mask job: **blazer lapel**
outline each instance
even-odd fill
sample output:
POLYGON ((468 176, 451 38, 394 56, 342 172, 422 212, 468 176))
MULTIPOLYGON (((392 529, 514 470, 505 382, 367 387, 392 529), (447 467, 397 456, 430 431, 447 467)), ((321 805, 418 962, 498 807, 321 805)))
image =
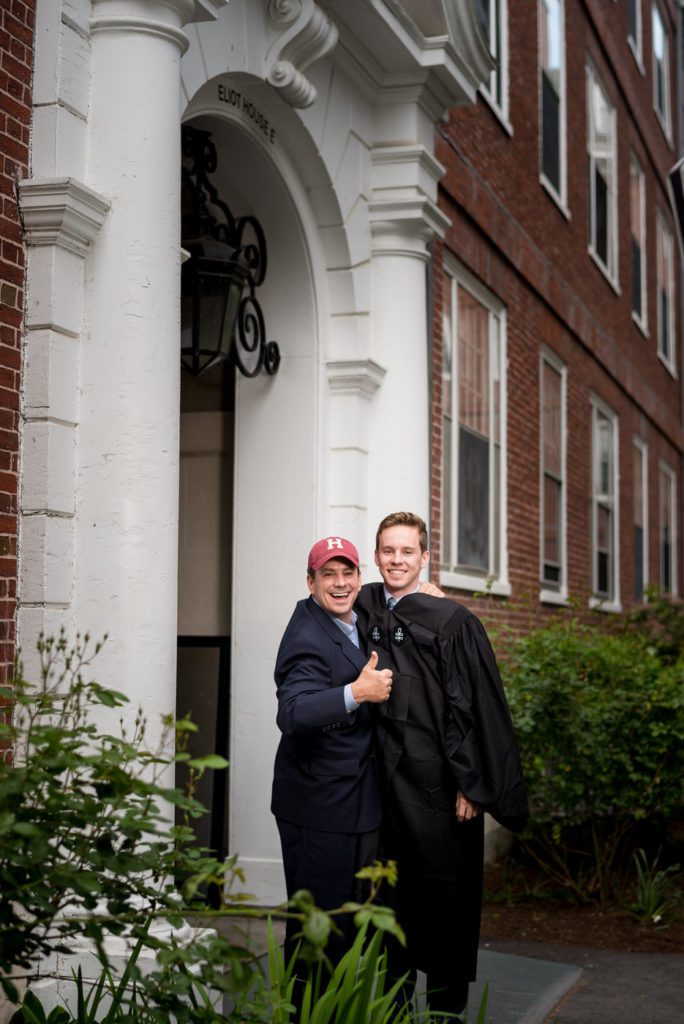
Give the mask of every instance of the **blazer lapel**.
POLYGON ((348 659, 359 672, 363 669, 367 662, 367 658, 342 631, 328 614, 310 596, 307 600, 306 605, 307 609, 314 619, 325 631, 333 642, 339 646, 342 654, 348 659))

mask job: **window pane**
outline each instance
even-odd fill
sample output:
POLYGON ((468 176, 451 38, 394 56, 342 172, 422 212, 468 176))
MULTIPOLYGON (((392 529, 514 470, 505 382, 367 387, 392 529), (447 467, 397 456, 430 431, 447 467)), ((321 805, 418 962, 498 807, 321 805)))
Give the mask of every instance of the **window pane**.
POLYGON ((603 596, 612 597, 612 532, 613 526, 611 509, 601 504, 597 510, 597 544, 596 548, 597 564, 596 570, 597 582, 597 593, 603 596))
POLYGON ((634 596, 636 601, 642 601, 644 592, 644 532, 642 526, 634 525, 634 596))
POLYGON ((595 166, 595 214, 594 218, 595 230, 595 237, 594 242, 596 254, 607 268, 608 264, 608 184, 602 172, 598 161, 595 166))
POLYGON ((459 424, 485 438, 489 436, 489 312, 476 299, 463 289, 458 289, 458 301, 459 350, 458 354, 459 424))
POLYGON ((637 47, 640 35, 638 21, 639 13, 639 5, 638 0, 628 0, 628 35, 637 47))
POLYGON ((489 443, 463 426, 459 432, 459 494, 458 517, 458 539, 459 565, 485 571, 489 569, 489 443))
POLYGON ((643 467, 643 456, 642 451, 638 446, 634 445, 633 450, 633 521, 636 526, 644 527, 644 490, 643 467))
POLYGON ((560 99, 546 72, 542 72, 542 169, 545 176, 556 191, 560 192, 560 99))
POLYGON ((631 243, 632 269, 632 308, 635 314, 641 318, 643 312, 642 307, 642 275, 641 260, 642 258, 641 249, 636 239, 632 236, 631 243))
POLYGON ((673 502, 673 489, 674 481, 672 476, 665 470, 661 468, 659 493, 660 501, 660 538, 661 560, 661 588, 666 592, 672 592, 673 535, 672 508, 673 502))
POLYGON ((544 578, 556 583, 559 575, 557 571, 549 575, 549 565, 558 570, 561 560, 561 483, 545 475, 544 480, 544 536, 543 540, 544 560, 544 578))
POLYGON ((655 105, 663 120, 667 122, 669 114, 668 49, 668 39, 658 10, 654 3, 652 13, 652 44, 654 64, 654 99, 655 105))
POLYGON ((612 496, 613 492, 612 453, 612 422, 605 416, 598 411, 596 420, 597 432, 597 469, 596 494, 602 496, 612 496))
POLYGON ((561 387, 562 383, 560 373, 546 362, 543 362, 543 421, 542 425, 543 433, 543 470, 560 479, 562 472, 562 437, 561 414, 561 387))

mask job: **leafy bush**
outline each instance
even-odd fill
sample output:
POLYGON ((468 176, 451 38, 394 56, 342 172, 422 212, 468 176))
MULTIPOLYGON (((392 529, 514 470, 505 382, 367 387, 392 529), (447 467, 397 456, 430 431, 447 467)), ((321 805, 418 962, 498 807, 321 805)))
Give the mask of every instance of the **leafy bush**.
POLYGON ((637 632, 607 635, 595 628, 568 621, 532 632, 514 643, 507 678, 507 690, 530 799, 531 820, 522 842, 551 879, 565 886, 581 900, 609 898, 639 823, 679 814, 684 804, 684 664, 665 665, 656 648, 637 632))

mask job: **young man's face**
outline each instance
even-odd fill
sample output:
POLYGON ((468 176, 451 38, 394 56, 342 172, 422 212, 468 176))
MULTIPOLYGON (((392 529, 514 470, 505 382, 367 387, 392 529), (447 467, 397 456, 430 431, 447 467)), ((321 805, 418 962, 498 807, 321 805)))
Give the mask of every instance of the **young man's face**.
POLYGON ((417 587, 421 570, 429 561, 429 551, 421 552, 420 541, 420 533, 417 527, 397 525, 389 527, 382 531, 378 548, 375 553, 375 562, 379 569, 387 590, 397 598, 413 592, 417 587))
POLYGON ((316 601, 326 612, 348 623, 352 621, 352 607, 361 588, 360 570, 343 559, 332 558, 316 571, 313 579, 307 575, 307 583, 310 591, 316 601))

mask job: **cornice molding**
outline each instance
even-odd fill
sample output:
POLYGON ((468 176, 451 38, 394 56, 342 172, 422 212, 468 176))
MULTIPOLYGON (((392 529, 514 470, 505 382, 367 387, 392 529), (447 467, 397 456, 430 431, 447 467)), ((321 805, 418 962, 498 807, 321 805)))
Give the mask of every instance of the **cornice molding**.
POLYGON ((304 108, 313 104, 318 94, 313 84, 304 73, 310 66, 331 51, 337 43, 338 35, 336 26, 313 0, 269 0, 267 7, 268 16, 273 27, 284 29, 270 48, 266 60, 266 79, 293 107, 304 108))
POLYGON ((56 246, 85 258, 110 209, 110 202, 74 178, 58 178, 53 179, 28 179, 18 183, 20 210, 24 227, 25 239, 29 246, 56 246))
POLYGON ((365 360, 348 360, 330 361, 326 364, 330 389, 339 393, 360 394, 371 398, 380 387, 387 370, 369 358, 365 360))

